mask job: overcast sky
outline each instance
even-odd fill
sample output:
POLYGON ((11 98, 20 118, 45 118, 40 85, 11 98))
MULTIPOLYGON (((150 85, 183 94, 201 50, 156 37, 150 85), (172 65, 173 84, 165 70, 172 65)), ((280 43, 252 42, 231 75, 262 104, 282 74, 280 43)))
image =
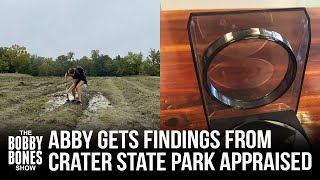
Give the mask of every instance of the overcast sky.
POLYGON ((157 0, 0 0, 0 47, 8 47, 15 43, 26 47, 29 53, 41 56, 55 58, 70 51, 74 51, 76 59, 85 56, 90 56, 93 49, 98 49, 103 54, 107 54, 113 58, 117 55, 126 55, 128 51, 137 52, 143 52, 145 57, 150 48, 160 50, 160 2, 157 0))

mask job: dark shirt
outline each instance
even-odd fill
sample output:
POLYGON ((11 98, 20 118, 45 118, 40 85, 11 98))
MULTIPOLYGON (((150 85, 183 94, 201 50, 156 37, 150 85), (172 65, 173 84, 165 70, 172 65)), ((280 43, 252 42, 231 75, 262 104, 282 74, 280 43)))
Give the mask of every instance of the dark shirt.
MULTIPOLYGON (((84 73, 80 73, 76 68, 75 71, 75 72, 73 76, 72 77, 73 79, 77 79, 79 83, 80 80, 83 80, 85 83, 86 85, 87 83, 86 77, 84 73)), ((68 71, 67 74, 68 75, 69 75, 68 71)))

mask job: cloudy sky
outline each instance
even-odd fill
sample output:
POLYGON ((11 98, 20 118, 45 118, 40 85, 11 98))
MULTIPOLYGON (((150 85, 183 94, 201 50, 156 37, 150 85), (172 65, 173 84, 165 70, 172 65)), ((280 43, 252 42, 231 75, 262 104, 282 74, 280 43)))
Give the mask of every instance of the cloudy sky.
POLYGON ((55 58, 70 51, 74 51, 76 59, 85 56, 90 56, 91 50, 98 49, 103 54, 107 54, 114 58, 117 55, 126 55, 128 51, 137 52, 142 52, 145 56, 151 48, 160 49, 160 2, 157 0, 0 0, 0 47, 8 47, 13 44, 17 44, 26 47, 29 53, 41 56, 55 58))

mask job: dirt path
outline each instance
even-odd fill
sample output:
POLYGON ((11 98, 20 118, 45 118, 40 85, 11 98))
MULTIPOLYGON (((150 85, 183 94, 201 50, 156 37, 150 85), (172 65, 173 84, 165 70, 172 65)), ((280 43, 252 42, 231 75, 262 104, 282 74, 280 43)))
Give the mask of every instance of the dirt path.
POLYGON ((102 127, 103 127, 103 123, 97 120, 96 121, 95 115, 98 110, 102 110, 107 111, 111 108, 113 108, 113 107, 110 102, 106 97, 101 94, 103 93, 98 93, 94 95, 93 96, 88 102, 87 109, 85 110, 84 111, 82 116, 76 126, 75 129, 79 129, 80 130, 89 128, 92 129, 98 129, 102 127))
MULTIPOLYGON (((89 106, 87 112, 86 110, 75 129, 82 129, 90 127, 90 129, 98 129, 102 127, 105 129, 154 129, 159 127, 158 121, 156 124, 150 124, 150 120, 147 120, 144 113, 142 113, 138 110, 136 106, 132 105, 130 99, 137 96, 141 97, 144 92, 140 90, 141 92, 135 94, 128 98, 128 91, 131 91, 132 87, 125 85, 125 86, 121 83, 118 82, 122 81, 127 82, 128 80, 121 78, 106 78, 98 82, 92 82, 95 83, 103 84, 104 88, 98 93, 108 101, 110 102, 110 107, 98 107, 93 113, 89 106)), ((97 92, 94 93, 97 94, 97 92)))

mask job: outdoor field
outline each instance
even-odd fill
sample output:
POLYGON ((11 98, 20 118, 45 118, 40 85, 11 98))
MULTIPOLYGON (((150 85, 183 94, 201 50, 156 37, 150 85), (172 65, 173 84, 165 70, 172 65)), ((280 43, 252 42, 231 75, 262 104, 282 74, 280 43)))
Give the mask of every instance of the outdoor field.
POLYGON ((26 130, 31 129, 37 133, 47 133, 51 130, 115 130, 132 130, 159 129, 159 77, 147 76, 115 77, 87 77, 88 85, 83 87, 82 100, 83 105, 75 104, 66 102, 67 97, 65 93, 64 81, 63 77, 33 77, 29 75, 19 74, 0 74, 0 132, 5 134, 15 132, 16 135, 20 129, 26 130))

